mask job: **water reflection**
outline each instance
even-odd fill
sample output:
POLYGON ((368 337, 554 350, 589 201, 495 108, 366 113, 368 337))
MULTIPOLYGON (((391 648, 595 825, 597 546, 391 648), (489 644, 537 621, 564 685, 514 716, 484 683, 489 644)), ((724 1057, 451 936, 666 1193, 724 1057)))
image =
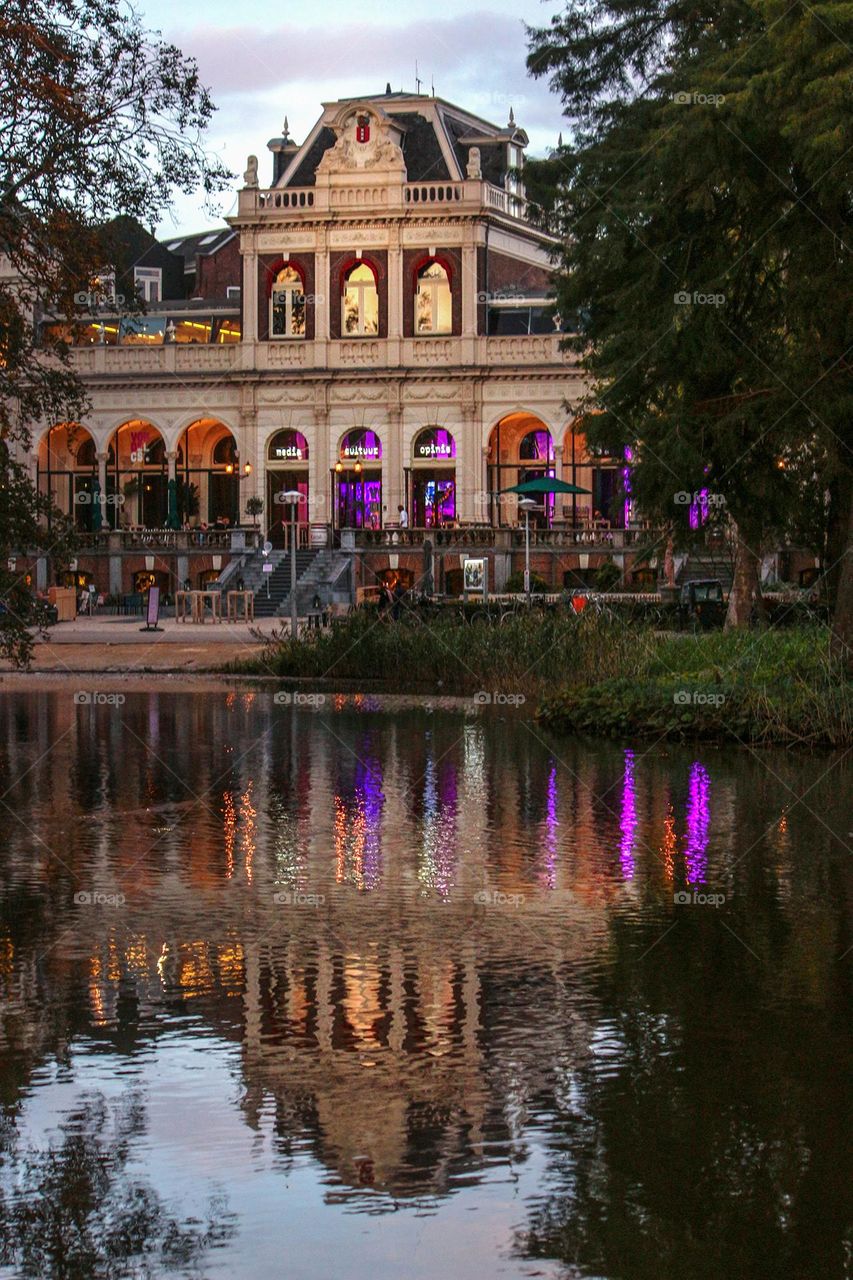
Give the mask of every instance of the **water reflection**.
MULTIPOLYGON (((132 1113, 104 1195, 128 1194, 143 1169, 150 1184, 145 1220, 155 1242, 167 1230, 211 1274, 275 1274, 285 1217, 297 1275, 332 1274, 341 1255, 353 1276, 444 1275, 527 1275, 560 1259, 587 1276, 806 1274, 796 1261, 811 1249, 818 1277, 842 1257, 849 1198, 840 1067, 849 1049, 842 1010, 846 906, 842 764, 773 757, 772 772, 752 757, 545 743, 526 721, 433 708, 386 711, 374 702, 336 699, 318 711, 276 707, 265 694, 129 695, 125 708, 75 707, 69 694, 18 695, 0 700, 0 770, 7 809, 0 906, 0 1080, 10 1154, 2 1184, 7 1210, 23 1216, 38 1191, 20 1172, 26 1159, 83 1195, 66 1132, 85 1132, 84 1159, 99 1159, 115 1116, 132 1113), (723 906, 683 905, 676 898, 687 887, 723 896, 723 906), (353 1226, 361 1212, 374 1215, 370 1239, 353 1226), (227 1231, 209 1227, 210 1204, 227 1231)), ((153 1273, 171 1274, 187 1264, 157 1247, 153 1273)), ((17 1266, 30 1246, 18 1231, 10 1246, 17 1266)))

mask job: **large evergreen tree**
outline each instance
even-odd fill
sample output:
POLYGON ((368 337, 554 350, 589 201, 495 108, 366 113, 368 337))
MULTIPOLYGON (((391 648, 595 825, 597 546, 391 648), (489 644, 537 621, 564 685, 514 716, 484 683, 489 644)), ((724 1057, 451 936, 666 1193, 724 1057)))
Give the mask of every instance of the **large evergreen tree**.
POLYGON ((84 308, 92 279, 110 262, 102 228, 118 213, 152 225, 158 221, 176 189, 210 195, 230 177, 203 149, 202 134, 215 109, 193 61, 145 29, 134 12, 118 0, 5 0, 0 17, 0 652, 20 662, 29 659, 35 613, 32 594, 9 568, 9 552, 36 547, 57 556, 67 548, 68 528, 57 518, 48 532, 43 519, 49 502, 35 492, 27 470, 18 460, 29 447, 35 423, 77 422, 86 412, 86 395, 61 344, 48 353, 36 349, 33 327, 34 306, 69 317, 84 308))
POLYGON ((593 0, 572 5, 547 28, 531 32, 530 71, 548 77, 564 102, 572 141, 528 170, 528 190, 561 237, 559 309, 581 319, 573 341, 594 380, 596 413, 587 417, 590 444, 633 449, 633 492, 645 509, 679 525, 675 493, 705 490, 724 501, 736 534, 737 560, 729 620, 746 622, 758 590, 758 557, 773 541, 794 528, 810 527, 835 605, 835 633, 841 648, 853 639, 851 387, 851 81, 853 8, 837 0, 816 6, 772 0, 711 0, 700 7, 665 0, 593 0))

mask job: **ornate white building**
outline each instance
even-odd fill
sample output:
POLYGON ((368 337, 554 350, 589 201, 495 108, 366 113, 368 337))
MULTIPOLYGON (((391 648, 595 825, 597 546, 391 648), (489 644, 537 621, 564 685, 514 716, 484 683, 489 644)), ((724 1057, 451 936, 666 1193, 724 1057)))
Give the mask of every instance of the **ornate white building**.
MULTIPOLYGON (((547 501, 535 523, 566 553, 584 544, 596 522, 624 530, 628 514, 618 489, 622 459, 587 459, 575 409, 586 387, 575 361, 560 350, 562 324, 548 300, 552 238, 529 217, 522 180, 526 135, 512 120, 501 129, 434 96, 391 93, 329 103, 301 146, 284 134, 268 143, 274 162, 273 186, 260 187, 257 158, 250 157, 230 229, 157 247, 172 261, 191 251, 192 298, 163 299, 164 269, 151 252, 134 269, 132 287, 145 291, 147 315, 121 319, 120 304, 94 312, 84 323, 59 326, 91 393, 92 415, 84 424, 47 424, 33 442, 32 471, 88 536, 92 555, 111 553, 108 584, 102 564, 92 569, 102 589, 128 590, 143 547, 156 544, 159 571, 173 581, 195 576, 185 557, 211 551, 211 528, 220 525, 218 549, 228 554, 234 525, 252 525, 246 502, 262 499, 261 528, 280 545, 283 491, 299 490, 303 540, 317 545, 351 528, 358 546, 379 546, 400 523, 400 507, 409 525, 406 545, 441 529, 488 541, 493 531, 518 525, 517 504, 497 493, 522 479, 551 472, 590 491, 589 497, 547 501)), ((581 561, 561 554, 559 573, 581 561)))

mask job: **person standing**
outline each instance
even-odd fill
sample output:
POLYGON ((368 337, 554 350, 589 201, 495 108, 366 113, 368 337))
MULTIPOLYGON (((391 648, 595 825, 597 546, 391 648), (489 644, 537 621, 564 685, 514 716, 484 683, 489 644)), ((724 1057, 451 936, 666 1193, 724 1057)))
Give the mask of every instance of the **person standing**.
POLYGON ((399 527, 406 530, 409 526, 409 517, 406 509, 402 504, 398 506, 399 527))

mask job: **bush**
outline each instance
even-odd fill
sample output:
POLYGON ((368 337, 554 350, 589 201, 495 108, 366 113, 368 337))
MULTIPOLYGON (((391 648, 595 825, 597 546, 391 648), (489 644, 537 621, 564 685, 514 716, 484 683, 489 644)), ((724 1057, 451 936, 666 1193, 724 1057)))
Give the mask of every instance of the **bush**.
POLYGON ((622 575, 618 566, 612 561, 608 561, 599 567, 596 573, 596 589, 602 591, 610 591, 620 584, 622 575))
MULTIPOLYGON (((518 571, 511 574, 506 583, 504 589, 506 593, 524 593, 524 576, 522 571, 518 571)), ((530 580, 530 588, 532 593, 545 594, 553 590, 545 580, 535 572, 531 571, 530 580)))

